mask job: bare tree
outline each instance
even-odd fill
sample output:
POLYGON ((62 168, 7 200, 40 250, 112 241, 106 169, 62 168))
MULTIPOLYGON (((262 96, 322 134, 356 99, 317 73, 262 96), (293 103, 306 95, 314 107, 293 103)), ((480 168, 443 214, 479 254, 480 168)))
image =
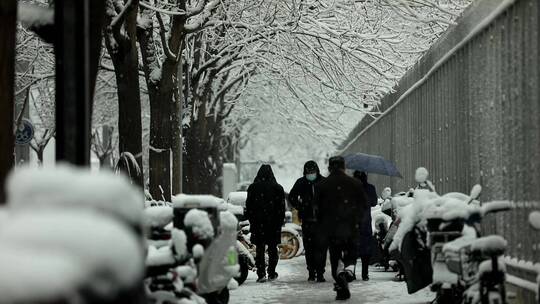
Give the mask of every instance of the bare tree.
POLYGON ((202 28, 219 2, 218 0, 202 0, 195 2, 183 0, 177 0, 174 4, 175 11, 167 11, 168 23, 162 17, 163 10, 151 5, 140 3, 143 7, 139 23, 139 40, 143 61, 144 70, 150 103, 150 149, 149 153, 150 183, 149 190, 153 197, 163 197, 169 201, 171 194, 171 183, 170 156, 172 144, 172 130, 171 121, 175 120, 170 115, 180 115, 172 109, 178 108, 175 104, 175 90, 178 90, 178 66, 182 52, 182 46, 185 36, 202 28), (161 46, 161 55, 158 51, 154 37, 154 17, 159 23, 159 39, 161 46))
MULTIPOLYGON (((105 39, 105 43, 113 64, 116 77, 118 96, 118 113, 119 153, 128 152, 134 155, 141 170, 143 169, 141 106, 141 101, 139 81, 139 66, 138 53, 136 41, 136 36, 138 5, 139 0, 129 0, 119 1, 107 0, 105 39)), ((141 173, 134 182, 143 188, 143 183, 144 175, 141 173)))

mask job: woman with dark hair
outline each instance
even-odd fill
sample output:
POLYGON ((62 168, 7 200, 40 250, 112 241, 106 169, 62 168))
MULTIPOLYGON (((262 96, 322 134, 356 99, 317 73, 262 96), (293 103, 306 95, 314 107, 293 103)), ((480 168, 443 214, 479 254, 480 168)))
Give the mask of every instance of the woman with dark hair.
POLYGON ((268 272, 268 280, 272 281, 277 279, 278 275, 275 270, 279 259, 277 247, 281 240, 281 228, 284 223, 285 215, 285 194, 282 186, 277 183, 270 165, 265 165, 261 166, 253 183, 249 187, 247 191, 246 208, 246 214, 250 223, 251 241, 256 247, 256 263, 258 278, 257 282, 261 283, 266 281, 266 275, 268 272), (266 245, 268 248, 268 268, 266 271, 265 254, 266 245))

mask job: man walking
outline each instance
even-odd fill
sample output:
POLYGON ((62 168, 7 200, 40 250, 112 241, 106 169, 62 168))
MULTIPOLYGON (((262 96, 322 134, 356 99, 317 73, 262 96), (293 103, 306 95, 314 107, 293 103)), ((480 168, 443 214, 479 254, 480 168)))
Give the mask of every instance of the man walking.
POLYGON ((361 181, 367 201, 360 226, 358 244, 358 256, 360 257, 362 266, 362 280, 367 281, 369 280, 369 262, 372 255, 373 247, 373 236, 372 225, 371 208, 377 205, 378 198, 375 186, 368 183, 368 177, 365 172, 355 171, 353 174, 354 177, 361 181))
POLYGON ((304 164, 304 175, 296 181, 289 194, 289 201, 294 208, 298 210, 298 215, 302 223, 302 235, 306 262, 308 273, 308 281, 313 282, 325 282, 324 275, 326 259, 327 246, 319 240, 319 234, 320 228, 316 216, 316 208, 314 205, 315 184, 325 179, 320 173, 319 167, 315 161, 311 160, 304 164))
POLYGON ((352 281, 354 277, 353 269, 356 264, 357 244, 359 226, 366 208, 367 203, 361 182, 345 174, 345 162, 342 156, 336 156, 329 159, 329 167, 330 175, 324 180, 317 184, 315 202, 318 207, 318 218, 324 231, 323 235, 329 245, 330 258, 332 271, 332 275, 335 281, 336 300, 345 300, 350 298, 350 292, 348 286, 348 282, 352 281))
POLYGON ((281 228, 284 222, 285 216, 285 197, 283 187, 277 183, 270 165, 262 165, 260 168, 254 181, 249 187, 247 191, 246 208, 246 214, 250 223, 251 241, 256 247, 256 263, 258 278, 257 282, 262 283, 267 281, 266 274, 268 272, 268 280, 273 281, 279 276, 275 270, 279 259, 277 247, 281 240, 281 228), (266 246, 268 246, 268 268, 266 272, 265 253, 266 246))

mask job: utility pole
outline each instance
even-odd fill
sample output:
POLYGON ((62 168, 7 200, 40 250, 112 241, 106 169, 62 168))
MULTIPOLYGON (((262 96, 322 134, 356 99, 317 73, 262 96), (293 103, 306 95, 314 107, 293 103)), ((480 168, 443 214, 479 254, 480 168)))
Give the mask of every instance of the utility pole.
POLYGON ((56 32, 55 41, 56 73, 56 157, 57 161, 65 161, 82 166, 90 166, 91 119, 94 91, 101 47, 101 36, 104 19, 104 0, 65 0, 63 1, 55 1, 55 28, 56 32))
POLYGON ((1 0, 0 3, 0 120, 3 124, 0 130, 0 205, 6 201, 5 184, 6 178, 14 164, 14 137, 13 132, 15 69, 15 52, 16 30, 17 0, 1 0))

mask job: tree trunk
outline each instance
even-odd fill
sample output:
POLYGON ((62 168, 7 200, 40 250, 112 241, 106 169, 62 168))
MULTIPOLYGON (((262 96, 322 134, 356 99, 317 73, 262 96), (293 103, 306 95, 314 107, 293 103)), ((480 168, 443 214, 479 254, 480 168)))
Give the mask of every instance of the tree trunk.
POLYGON ((150 185, 149 190, 152 196, 157 199, 163 199, 166 201, 171 201, 171 180, 170 159, 171 137, 170 112, 171 112, 171 99, 165 94, 159 94, 157 98, 151 102, 150 111, 150 140, 149 163, 149 169, 150 185))
POLYGON ((38 166, 42 167, 43 165, 43 156, 45 147, 43 146, 38 146, 38 150, 37 148, 36 152, 38 160, 38 166))
POLYGON ((201 114, 196 121, 192 121, 190 127, 185 136, 186 144, 186 148, 184 166, 184 192, 195 194, 212 194, 217 196, 221 196, 219 178, 221 174, 222 158, 218 145, 219 139, 221 135, 219 131, 212 134, 207 133, 214 128, 209 127, 211 118, 206 118, 201 114))
POLYGON ((0 205, 6 201, 5 187, 4 186, 7 176, 13 165, 14 157, 13 117, 14 105, 14 87, 15 44, 16 30, 17 0, 1 0, 0 3, 0 121, 3 122, 3 126, 0 130, 0 200, 0 205))
MULTIPOLYGON (((113 151, 112 146, 113 128, 111 126, 105 125, 103 126, 102 127, 102 144, 106 146, 107 147, 111 147, 111 149, 107 149, 105 153, 101 156, 99 157, 100 165, 100 169, 112 169, 112 155, 113 151)), ((141 170, 141 175, 144 176, 142 172, 141 170)), ((142 170, 142 166, 141 169, 142 170)))
MULTIPOLYGON (((177 76, 177 95, 172 106, 173 110, 171 113, 172 137, 172 160, 173 158, 172 167, 172 193, 177 194, 182 193, 182 171, 183 139, 182 128, 183 106, 184 97, 183 66, 183 57, 180 53, 177 76)), ((179 52, 183 52, 183 42, 179 52)))
POLYGON ((135 0, 127 12, 125 18, 124 23, 125 35, 124 39, 116 38, 117 47, 111 45, 111 36, 107 34, 106 45, 114 66, 117 85, 118 97, 118 113, 119 153, 128 152, 134 155, 141 170, 140 175, 131 177, 136 185, 142 188, 144 187, 144 180, 142 156, 142 130, 141 107, 141 100, 139 82, 138 57, 138 52, 136 42, 136 25, 138 2, 139 1, 135 0))

